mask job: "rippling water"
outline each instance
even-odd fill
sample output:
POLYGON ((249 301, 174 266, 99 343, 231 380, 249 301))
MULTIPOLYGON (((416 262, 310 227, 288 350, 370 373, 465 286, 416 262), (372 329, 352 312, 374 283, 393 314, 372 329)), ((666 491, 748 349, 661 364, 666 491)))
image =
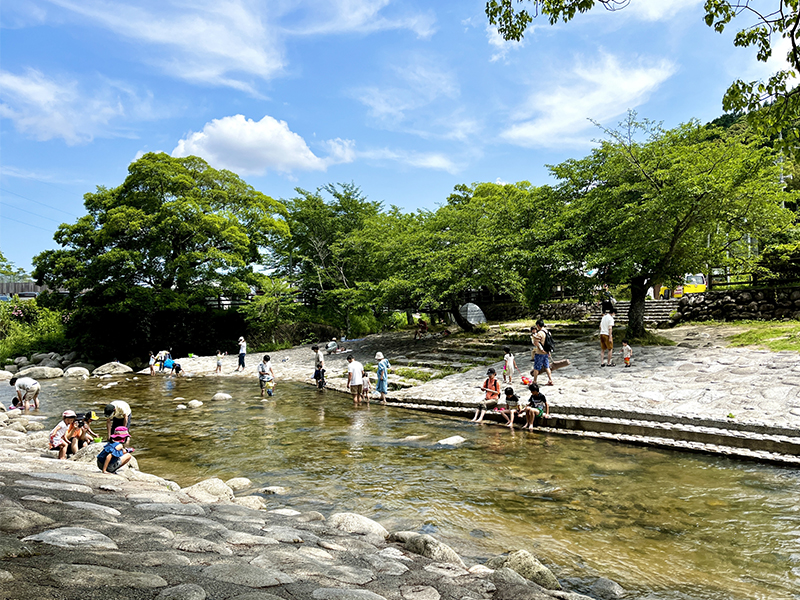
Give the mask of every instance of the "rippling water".
MULTIPOLYGON (((67 408, 98 411, 112 399, 125 399, 133 408, 133 442, 141 468, 186 486, 209 477, 247 476, 258 486, 277 485, 290 489, 284 503, 297 508, 335 507, 368 515, 392 530, 409 529, 432 533, 455 548, 465 558, 477 561, 508 550, 529 549, 580 591, 598 575, 620 582, 638 600, 685 600, 800 599, 800 471, 709 456, 679 453, 562 436, 534 434, 376 405, 354 409, 346 397, 330 392, 320 395, 311 387, 281 382, 274 400, 260 402, 257 381, 232 378, 166 379, 145 377, 100 390, 96 382, 43 382, 42 412, 55 415, 67 408), (436 440, 461 434, 468 441, 456 448, 436 446, 436 440), (177 397, 206 402, 200 409, 176 411, 177 397), (216 391, 231 393, 232 401, 210 401, 216 391)), ((105 431, 104 421, 94 430, 105 431)))

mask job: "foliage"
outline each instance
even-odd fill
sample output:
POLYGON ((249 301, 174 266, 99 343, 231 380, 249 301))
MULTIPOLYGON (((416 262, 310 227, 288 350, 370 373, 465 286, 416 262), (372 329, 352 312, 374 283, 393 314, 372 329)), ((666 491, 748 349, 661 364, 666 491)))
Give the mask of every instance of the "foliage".
MULTIPOLYGON (((705 0, 705 23, 720 34, 734 21, 746 21, 746 25, 738 30, 734 38, 734 45, 738 47, 755 47, 756 58, 764 63, 772 56, 773 48, 780 45, 778 39, 789 41, 786 57, 787 68, 776 71, 765 81, 750 81, 736 80, 728 89, 723 98, 723 108, 727 111, 746 111, 751 124, 762 134, 776 137, 781 134, 780 145, 789 153, 797 153, 800 136, 800 88, 794 86, 794 81, 800 72, 800 50, 797 46, 797 35, 800 24, 800 2, 796 0, 771 0, 756 7, 754 0, 705 0)), ((576 14, 586 12, 598 5, 610 10, 623 8, 629 4, 629 0, 487 0, 486 13, 490 23, 496 26, 504 39, 520 41, 534 17, 541 13, 548 19, 551 25, 560 21, 569 22, 576 14), (531 13, 524 7, 532 7, 531 13)))
POLYGON ((729 337, 729 345, 738 347, 745 346, 757 346, 774 351, 800 351, 800 322, 794 321, 767 325, 762 322, 753 324, 752 328, 744 332, 729 337))
POLYGON ((647 288, 657 282, 679 282, 687 272, 703 272, 709 265, 722 266, 747 260, 749 254, 741 249, 753 237, 788 226, 794 215, 781 207, 782 193, 778 179, 773 151, 753 139, 690 122, 672 130, 665 130, 649 120, 637 121, 635 113, 630 113, 617 130, 605 130, 608 138, 585 159, 566 161, 550 168, 561 182, 558 189, 565 207, 563 215, 562 250, 568 255, 582 258, 581 270, 597 269, 602 283, 629 284, 631 292, 630 326, 637 338, 643 334, 644 300, 647 288))
POLYGON ((238 309, 243 316, 247 326, 249 342, 253 349, 265 347, 269 344, 273 345, 286 341, 276 336, 276 331, 281 323, 291 322, 295 318, 298 306, 296 298, 299 291, 282 279, 258 274, 258 293, 250 302, 245 304, 238 309))
POLYGON ((20 281, 31 281, 31 280, 27 273, 21 268, 17 268, 14 264, 7 260, 0 250, 0 276, 5 276, 13 278, 20 281))
POLYGON ((87 213, 73 225, 61 224, 54 237, 63 249, 45 251, 34 258, 34 278, 52 289, 64 288, 74 293, 89 289, 123 290, 135 286, 145 286, 157 290, 170 290, 197 299, 219 295, 241 297, 247 294, 253 279, 251 264, 260 261, 262 249, 273 237, 287 233, 286 224, 278 218, 284 211, 282 205, 248 185, 232 172, 214 170, 198 157, 174 158, 164 154, 147 153, 129 166, 129 173, 122 185, 111 189, 102 187, 84 196, 87 213))
POLYGON ((30 355, 37 352, 52 351, 63 352, 69 347, 65 335, 64 318, 66 314, 38 306, 36 300, 28 300, 20 302, 16 296, 12 302, 0 302, 0 363, 7 359, 30 355))

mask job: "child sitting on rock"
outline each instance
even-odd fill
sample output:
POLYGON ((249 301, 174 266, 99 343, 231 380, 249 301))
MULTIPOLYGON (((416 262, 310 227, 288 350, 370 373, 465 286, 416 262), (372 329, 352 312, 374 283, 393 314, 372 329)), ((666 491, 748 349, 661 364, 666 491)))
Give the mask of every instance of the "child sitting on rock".
POLYGON ((514 392, 513 388, 508 387, 504 389, 506 404, 506 408, 501 411, 506 420, 507 426, 513 430, 514 425, 514 420, 520 409, 520 399, 514 392))
POLYGON ((550 418, 549 407, 545 396, 539 390, 539 386, 535 383, 531 383, 528 388, 532 394, 528 402, 528 406, 526 410, 526 418, 527 422, 523 429, 533 430, 533 424, 537 416, 538 417, 550 418))
POLYGON ((114 473, 120 468, 130 461, 132 449, 127 449, 123 446, 130 438, 127 427, 117 427, 111 435, 111 441, 107 442, 102 450, 97 457, 97 465, 103 473, 114 473))

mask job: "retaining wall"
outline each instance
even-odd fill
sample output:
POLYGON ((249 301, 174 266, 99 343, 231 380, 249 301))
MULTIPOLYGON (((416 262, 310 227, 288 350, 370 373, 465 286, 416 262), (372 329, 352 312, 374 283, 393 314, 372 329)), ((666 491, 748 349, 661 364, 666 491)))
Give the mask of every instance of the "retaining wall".
POLYGON ((800 288, 795 287, 791 288, 768 288, 733 291, 713 291, 702 294, 692 294, 681 298, 676 314, 672 318, 672 322, 713 320, 728 321, 745 319, 758 320, 800 319, 800 288))

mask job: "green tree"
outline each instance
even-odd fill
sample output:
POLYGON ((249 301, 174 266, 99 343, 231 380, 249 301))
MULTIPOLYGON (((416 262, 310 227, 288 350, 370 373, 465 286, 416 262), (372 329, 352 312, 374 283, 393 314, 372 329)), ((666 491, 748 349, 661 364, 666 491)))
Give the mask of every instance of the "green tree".
POLYGON ((13 263, 7 260, 0 250, 0 276, 5 276, 17 279, 23 281, 30 281, 30 278, 24 269, 16 267, 13 263))
POLYGON ((782 191, 774 151, 757 139, 751 140, 692 122, 668 131, 649 121, 637 121, 635 113, 630 113, 617 130, 605 130, 608 138, 587 157, 550 167, 560 184, 565 209, 562 222, 562 250, 582 261, 582 270, 598 269, 603 282, 613 284, 628 283, 631 288, 631 308, 628 316, 630 336, 639 338, 644 332, 644 304, 647 288, 655 282, 680 281, 685 273, 706 271, 709 266, 719 267, 747 257, 737 249, 749 241, 788 225, 793 217, 791 211, 781 208, 781 200, 788 195, 782 191))
POLYGON ((72 225, 62 223, 54 237, 63 249, 45 251, 34 258, 34 278, 52 288, 64 287, 72 291, 103 288, 125 289, 131 286, 143 286, 158 290, 169 290, 197 298, 220 295, 244 296, 254 281, 251 265, 262 261, 261 253, 273 238, 287 233, 286 224, 279 218, 285 211, 281 204, 248 185, 232 172, 215 170, 199 157, 174 158, 166 154, 148 153, 128 167, 129 174, 121 186, 110 189, 102 187, 84 196, 87 214, 72 225))
MULTIPOLYGON (((740 47, 755 47, 757 60, 765 62, 772 56, 777 37, 789 41, 786 57, 788 68, 777 71, 764 81, 735 81, 728 89, 723 98, 723 108, 727 111, 746 111, 751 124, 761 133, 776 137, 781 133, 781 144, 787 152, 796 153, 800 139, 800 89, 794 85, 800 70, 800 51, 797 46, 798 32, 800 25, 800 0, 772 0, 758 4, 752 0, 706 0, 704 5, 706 25, 721 33, 734 21, 747 23, 735 34, 734 45, 740 47)), ((609 10, 618 10, 628 5, 631 0, 487 0, 486 13, 490 23, 496 26, 505 40, 521 40, 527 28, 540 13, 553 25, 559 21, 568 22, 579 13, 584 13, 599 5, 609 10)))
POLYGON ((52 289, 64 288, 80 298, 77 311, 70 323, 71 334, 79 338, 83 347, 94 349, 101 358, 147 354, 148 346, 178 345, 191 351, 214 349, 217 331, 213 323, 242 328, 234 313, 213 316, 205 301, 215 296, 244 297, 258 280, 251 266, 262 261, 262 254, 273 239, 287 234, 284 206, 245 183, 232 172, 214 169, 198 157, 174 158, 166 154, 148 153, 128 167, 128 176, 118 188, 101 188, 84 196, 87 213, 74 224, 62 224, 53 237, 63 248, 45 251, 34 258, 34 278, 52 289))

